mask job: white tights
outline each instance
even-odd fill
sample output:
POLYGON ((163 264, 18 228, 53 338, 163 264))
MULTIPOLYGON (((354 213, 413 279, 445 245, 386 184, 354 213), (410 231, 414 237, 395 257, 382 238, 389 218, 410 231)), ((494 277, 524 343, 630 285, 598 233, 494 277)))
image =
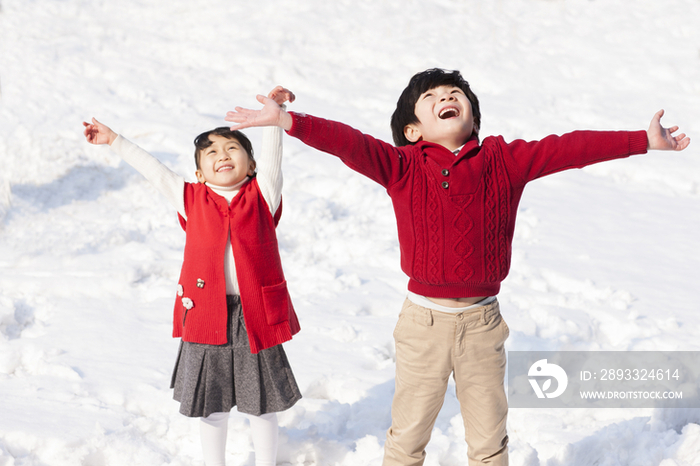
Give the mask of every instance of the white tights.
MULTIPOLYGON (((209 416, 200 418, 200 430, 204 462, 206 466, 225 466, 225 451, 229 413, 213 413, 209 416)), ((270 413, 259 416, 247 415, 250 423, 255 456, 255 466, 274 466, 276 462, 278 435, 278 425, 276 413, 270 413)))

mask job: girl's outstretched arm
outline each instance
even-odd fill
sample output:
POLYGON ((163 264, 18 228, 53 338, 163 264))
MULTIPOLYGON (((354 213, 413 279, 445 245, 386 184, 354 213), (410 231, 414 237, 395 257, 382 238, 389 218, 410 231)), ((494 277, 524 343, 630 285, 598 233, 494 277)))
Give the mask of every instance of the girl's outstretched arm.
POLYGON ((184 179, 172 171, 143 149, 120 136, 105 125, 93 118, 91 123, 83 122, 84 128, 84 134, 88 142, 96 145, 109 144, 111 149, 143 175, 156 189, 160 191, 184 218, 186 218, 184 203, 184 179))
MULTIPOLYGON (((260 189, 273 215, 274 215, 280 205, 283 181, 281 167, 283 150, 282 149, 282 141, 283 133, 281 128, 274 126, 264 127, 263 133, 262 148, 258 161, 258 173, 257 178, 260 189)), ((294 94, 290 91, 280 86, 278 86, 268 94, 268 98, 274 100, 278 105, 282 106, 286 101, 293 102, 295 98, 294 94)))

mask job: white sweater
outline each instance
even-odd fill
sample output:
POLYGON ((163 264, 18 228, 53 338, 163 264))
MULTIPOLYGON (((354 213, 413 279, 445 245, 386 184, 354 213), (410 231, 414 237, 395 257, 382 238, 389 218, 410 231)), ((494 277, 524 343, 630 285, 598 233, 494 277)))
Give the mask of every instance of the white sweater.
MULTIPOLYGON (((172 171, 149 153, 120 135, 111 144, 111 149, 138 171, 159 191, 163 194, 171 205, 186 219, 184 203, 184 191, 185 179, 172 171)), ((279 209, 283 181, 281 169, 282 153, 282 129, 277 127, 266 127, 263 131, 262 149, 257 160, 257 181, 263 196, 273 215, 279 209)), ((239 290, 236 276, 235 263, 229 238, 227 243, 225 256, 226 294, 239 295, 239 290)), ((222 196, 230 203, 238 192, 240 187, 247 179, 232 187, 223 187, 208 185, 214 192, 222 196)))

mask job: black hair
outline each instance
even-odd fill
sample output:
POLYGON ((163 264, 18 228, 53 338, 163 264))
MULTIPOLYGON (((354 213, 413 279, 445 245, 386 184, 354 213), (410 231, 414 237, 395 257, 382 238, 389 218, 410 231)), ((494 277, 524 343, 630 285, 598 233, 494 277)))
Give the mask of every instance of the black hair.
POLYGON ((436 68, 432 68, 416 74, 410 79, 409 83, 398 99, 396 109, 391 118, 391 127, 393 139, 396 146, 404 146, 414 144, 405 137, 404 130, 407 125, 420 122, 415 114, 415 106, 420 96, 427 91, 442 86, 454 86, 459 88, 464 92, 472 106, 472 113, 474 117, 475 133, 481 125, 481 118, 478 98, 472 91, 468 83, 457 70, 452 71, 436 68))
POLYGON ((236 130, 232 131, 229 127, 219 127, 203 133, 199 135, 194 139, 195 151, 194 155, 195 159, 196 168, 200 170, 200 156, 202 151, 212 145, 212 141, 208 137, 214 135, 220 136, 229 139, 237 140, 246 151, 250 160, 254 160, 252 144, 248 138, 241 132, 236 130))

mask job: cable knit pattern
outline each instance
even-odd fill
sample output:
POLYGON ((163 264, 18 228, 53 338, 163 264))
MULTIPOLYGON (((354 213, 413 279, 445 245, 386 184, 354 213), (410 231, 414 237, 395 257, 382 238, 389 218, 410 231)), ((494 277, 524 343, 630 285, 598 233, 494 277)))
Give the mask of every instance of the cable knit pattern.
POLYGON ((425 207, 428 233, 429 235, 427 247, 428 256, 427 259, 427 281, 431 283, 437 282, 441 279, 442 265, 441 257, 442 247, 442 234, 441 223, 442 219, 439 209, 439 199, 434 184, 427 185, 427 202, 423 201, 422 203, 425 207))
POLYGON ((513 235, 518 204, 525 186, 531 180, 563 170, 580 167, 603 161, 646 152, 647 140, 645 131, 576 131, 560 136, 549 136, 539 141, 527 142, 520 139, 507 144, 501 136, 485 138, 481 145, 475 136, 468 140, 457 156, 442 146, 428 142, 398 148, 339 123, 305 115, 291 113, 294 122, 289 134, 318 149, 337 156, 348 166, 384 186, 391 197, 396 216, 401 253, 401 268, 410 277, 408 291, 427 297, 458 298, 496 295, 509 270, 513 235))
POLYGON ((497 230, 499 213, 496 208, 496 203, 497 199, 495 195, 494 184, 498 182, 494 178, 492 160, 487 160, 484 169, 484 186, 485 190, 484 203, 484 214, 485 238, 484 245, 485 267, 486 265, 485 276, 486 280, 493 281, 498 279, 499 272, 498 249, 499 243, 497 240, 498 234, 497 230))
MULTIPOLYGON (((498 247, 497 254, 500 261, 500 269, 492 276, 487 276, 487 280, 497 280, 499 276, 506 276, 510 267, 512 231, 508 233, 509 221, 510 218, 515 218, 517 209, 517 202, 514 206, 507 202, 509 190, 507 179, 500 176, 497 180, 497 184, 499 204, 498 208, 499 218, 499 222, 496 230, 497 238, 496 238, 498 247)), ((500 172, 505 172, 505 167, 500 167, 500 172)))
POLYGON ((455 232, 458 236, 454 244, 453 251, 456 262, 452 269, 454 274, 463 281, 468 281, 475 273, 474 268, 470 260, 470 256, 474 253, 475 249, 474 245, 469 238, 469 234, 474 226, 474 222, 469 213, 469 208, 474 198, 473 194, 461 199, 457 202, 458 209, 452 224, 455 232))
MULTIPOLYGON (((416 238, 418 238, 413 256, 413 261, 415 274, 424 280, 427 274, 426 269, 426 263, 425 259, 426 253, 425 246, 427 242, 427 227, 424 221, 416 221, 414 225, 414 234, 416 238)), ((411 192, 413 197, 412 202, 413 205, 420 205, 426 197, 426 185, 425 181, 421 179, 421 182, 414 182, 412 191, 411 192)), ((421 175, 424 177, 426 176, 422 173, 416 177, 421 175)))

